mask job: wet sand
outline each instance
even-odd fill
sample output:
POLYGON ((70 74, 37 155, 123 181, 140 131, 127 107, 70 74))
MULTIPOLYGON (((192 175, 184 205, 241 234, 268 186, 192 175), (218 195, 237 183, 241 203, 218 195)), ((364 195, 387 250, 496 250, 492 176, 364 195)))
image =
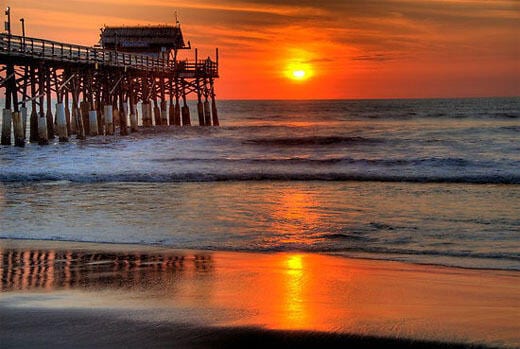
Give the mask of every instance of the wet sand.
POLYGON ((493 347, 520 347, 520 274, 516 272, 459 269, 347 258, 315 254, 289 253, 263 254, 177 250, 129 245, 0 240, 0 342, 2 348, 51 346, 56 347, 255 347, 278 344, 305 347, 360 347, 447 347, 479 345, 493 347))

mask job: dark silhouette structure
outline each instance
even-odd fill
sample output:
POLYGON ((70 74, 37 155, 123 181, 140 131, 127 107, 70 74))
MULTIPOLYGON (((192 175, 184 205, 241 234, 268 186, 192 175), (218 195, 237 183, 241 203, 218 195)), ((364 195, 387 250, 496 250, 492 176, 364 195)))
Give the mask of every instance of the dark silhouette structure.
POLYGON ((139 126, 147 127, 168 125, 179 126, 191 126, 190 111, 186 102, 188 94, 196 94, 199 126, 219 126, 219 119, 216 105, 214 81, 219 77, 218 48, 215 58, 199 59, 196 48, 194 60, 177 60, 178 50, 191 50, 191 45, 185 43, 181 28, 178 24, 174 26, 128 27, 106 27, 101 30, 99 47, 83 46, 29 37, 12 35, 9 31, 0 35, 0 88, 5 90, 5 107, 2 114, 2 145, 11 145, 13 132, 15 145, 24 146, 27 140, 44 144, 57 135, 61 141, 67 141, 70 134, 82 139, 88 136, 113 135, 118 128, 121 135, 137 131, 139 126), (57 105, 53 106, 52 99, 57 99, 57 105), (25 134, 29 122, 29 135, 25 134))

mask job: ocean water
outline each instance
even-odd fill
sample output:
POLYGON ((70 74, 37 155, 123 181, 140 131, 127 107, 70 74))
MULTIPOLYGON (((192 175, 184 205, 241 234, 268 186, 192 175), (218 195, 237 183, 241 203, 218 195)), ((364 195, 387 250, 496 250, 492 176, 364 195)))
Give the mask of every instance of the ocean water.
POLYGON ((29 144, 24 148, 0 147, 0 238, 132 243, 194 249, 267 252, 282 251, 300 251, 443 265, 454 267, 520 270, 520 97, 468 99, 317 101, 219 101, 221 127, 156 128, 126 137, 98 137, 61 144, 55 143, 45 147, 29 144))

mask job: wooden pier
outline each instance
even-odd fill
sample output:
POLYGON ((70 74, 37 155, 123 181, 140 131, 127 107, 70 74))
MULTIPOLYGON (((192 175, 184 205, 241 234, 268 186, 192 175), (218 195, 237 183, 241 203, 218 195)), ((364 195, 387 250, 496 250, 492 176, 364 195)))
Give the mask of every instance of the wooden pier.
POLYGON ((100 135, 112 135, 117 132, 122 136, 138 131, 138 127, 151 127, 163 125, 189 126, 193 123, 186 99, 191 93, 197 97, 197 118, 199 126, 219 126, 219 120, 215 97, 214 80, 219 77, 217 48, 215 58, 199 59, 197 49, 194 50, 194 60, 178 60, 177 51, 191 49, 191 44, 185 45, 179 24, 175 26, 131 27, 107 27, 102 29, 100 47, 90 47, 4 33, 0 35, 0 89, 5 89, 5 107, 2 112, 1 145, 24 146, 27 141, 44 145, 57 136, 60 142, 66 142, 72 134, 79 139, 100 135), (138 123, 140 112, 142 123, 138 123))

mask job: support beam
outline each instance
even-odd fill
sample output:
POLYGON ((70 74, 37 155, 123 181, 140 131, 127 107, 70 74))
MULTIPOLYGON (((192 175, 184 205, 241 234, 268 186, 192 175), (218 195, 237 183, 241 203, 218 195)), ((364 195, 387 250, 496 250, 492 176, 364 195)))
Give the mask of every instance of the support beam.
POLYGON ((130 101, 131 106, 130 104, 131 109, 130 114, 130 118, 131 132, 137 132, 138 130, 138 120, 137 109, 137 105, 132 103, 132 101, 130 101))
POLYGON ((12 122, 12 118, 11 103, 13 85, 12 82, 15 78, 14 68, 12 64, 9 64, 6 69, 7 78, 6 79, 5 107, 2 114, 2 129, 0 143, 2 145, 11 145, 12 122))
POLYGON ((206 99, 204 103, 204 113, 205 125, 207 126, 211 126, 211 113, 210 104, 207 98, 206 99))
POLYGON ((34 142, 38 142, 38 116, 36 100, 37 99, 36 88, 37 78, 34 65, 30 69, 31 101, 31 105, 30 128, 30 135, 29 139, 31 143, 34 142))
POLYGON ((39 145, 45 145, 49 144, 48 135, 47 119, 44 113, 42 112, 41 112, 38 118, 38 141, 39 145))
POLYGON ((185 105, 182 108, 182 125, 185 126, 191 126, 191 122, 189 106, 185 105))
MULTIPOLYGON (((204 112, 203 105, 201 97, 202 97, 202 92, 201 79, 196 79, 196 90, 198 103, 197 104, 197 108, 199 123, 200 126, 204 126, 205 124, 204 112)), ((197 55, 197 49, 196 52, 196 57, 197 55)))
POLYGON ((214 83, 213 79, 210 79, 210 92, 212 108, 212 116, 213 126, 219 126, 218 110, 217 109, 216 102, 216 98, 214 88, 214 83))
POLYGON ((80 113, 80 117, 83 124, 85 135, 88 134, 90 135, 90 122, 89 117, 90 103, 86 101, 82 101, 81 103, 80 101, 80 110, 79 108, 80 113))
POLYGON ((90 110, 89 113, 89 131, 90 129, 89 135, 92 136, 96 136, 99 134, 98 121, 98 115, 97 110, 90 110))
POLYGON ((153 107, 154 119, 155 125, 159 126, 160 124, 161 126, 161 111, 158 105, 158 104, 157 100, 154 100, 154 109, 153 107))
POLYGON ((161 100, 160 106, 161 112, 161 124, 164 125, 168 125, 168 116, 167 103, 165 100, 161 100))
POLYGON ((200 100, 197 104, 197 108, 199 123, 200 126, 205 126, 205 124, 204 111, 203 104, 200 100))
POLYGON ((30 135, 29 139, 31 143, 36 142, 38 142, 38 114, 36 108, 36 103, 34 103, 31 109, 30 122, 30 135))
POLYGON ((184 80, 182 80, 182 90, 183 88, 182 95, 183 100, 182 115, 182 125, 185 126, 191 126, 190 110, 187 104, 187 97, 186 99, 187 91, 186 93, 187 88, 186 84, 184 80))
POLYGON ((14 132, 15 146, 20 147, 24 147, 25 145, 25 138, 23 130, 23 121, 22 116, 20 112, 13 112, 12 115, 13 124, 14 128, 14 132))
POLYGON ((26 132, 28 115, 28 111, 26 107, 24 106, 23 105, 20 109, 21 118, 22 122, 23 134, 25 140, 26 137, 26 132))
POLYGON ((119 115, 120 135, 124 136, 128 135, 128 104, 126 100, 124 98, 123 91, 124 90, 120 89, 119 102, 119 115))
POLYGON ((45 68, 41 65, 38 70, 38 75, 39 83, 38 85, 40 90, 39 101, 38 129, 38 141, 39 145, 45 145, 49 144, 49 140, 48 131, 49 129, 47 123, 47 117, 44 111, 44 105, 45 85, 46 87, 45 80, 45 68))
POLYGON ((65 89, 64 96, 65 116, 66 117, 67 129, 68 135, 71 135, 76 133, 76 127, 74 122, 72 122, 71 118, 71 114, 69 96, 69 91, 65 89))
POLYGON ((79 96, 79 86, 75 87, 72 96, 73 97, 72 108, 72 114, 73 124, 75 124, 76 130, 76 138, 82 140, 86 139, 86 136, 84 124, 81 112, 81 110, 78 104, 79 96))
POLYGON ((177 98, 174 110, 174 125, 177 126, 181 126, 181 108, 179 100, 177 98))
POLYGON ((47 108, 46 112, 47 124, 48 135, 49 139, 55 138, 54 125, 54 119, 52 111, 51 87, 51 74, 49 68, 44 68, 45 89, 46 97, 47 108))
POLYGON ((113 129, 114 131, 113 118, 113 106, 111 105, 105 105, 104 108, 104 113, 105 125, 106 135, 112 135, 114 134, 113 129))
POLYGON ((169 108, 169 112, 168 110, 169 116, 169 125, 176 125, 175 120, 175 105, 172 103, 170 103, 169 108))
POLYGON ((3 145, 11 145, 12 122, 12 113, 10 109, 3 109, 2 118, 2 125, 1 140, 0 144, 3 145))
POLYGON ((65 109, 65 105, 62 103, 57 103, 56 108, 56 113, 57 131, 59 139, 59 142, 68 142, 67 122, 66 118, 65 109))
POLYGON ((148 102, 143 102, 141 107, 142 111, 142 121, 143 127, 151 127, 152 125, 152 111, 151 104, 148 102))

